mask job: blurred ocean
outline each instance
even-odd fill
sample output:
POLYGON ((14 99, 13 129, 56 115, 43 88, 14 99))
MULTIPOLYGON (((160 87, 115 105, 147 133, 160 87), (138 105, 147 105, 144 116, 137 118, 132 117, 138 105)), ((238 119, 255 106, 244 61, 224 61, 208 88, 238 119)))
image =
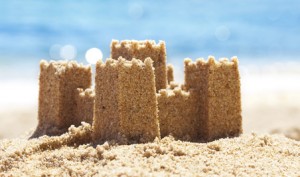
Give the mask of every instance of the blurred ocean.
POLYGON ((217 57, 225 57, 238 56, 242 62, 257 62, 263 60, 300 60, 300 32, 300 2, 295 0, 277 0, 269 1, 251 0, 241 1, 237 0, 217 1, 200 0, 186 1, 182 0, 174 1, 144 1, 140 0, 122 1, 95 0, 85 1, 59 0, 47 1, 23 0, 0 1, 0 66, 23 65, 36 65, 41 58, 50 59, 59 59, 59 57, 49 56, 50 49, 55 45, 71 45, 75 47, 77 52, 76 59, 86 64, 84 56, 86 51, 92 47, 100 48, 103 52, 105 58, 109 57, 109 46, 111 39, 144 39, 165 40, 167 45, 168 62, 181 62, 184 57, 198 58, 213 55, 217 57))

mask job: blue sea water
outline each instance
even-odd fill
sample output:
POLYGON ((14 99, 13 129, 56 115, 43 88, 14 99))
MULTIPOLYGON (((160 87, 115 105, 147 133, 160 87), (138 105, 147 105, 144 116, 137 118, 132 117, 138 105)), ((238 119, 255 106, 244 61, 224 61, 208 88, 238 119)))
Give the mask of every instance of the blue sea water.
POLYGON ((300 1, 294 0, 229 0, 225 1, 219 0, 203 0, 151 1, 135 0, 125 1, 91 0, 87 1, 61 0, 42 1, 32 0, 0 0, 0 66, 20 64, 25 65, 36 64, 41 58, 50 59, 49 50, 55 44, 65 45, 70 44, 77 48, 77 60, 85 62, 84 55, 89 48, 96 47, 102 50, 105 58, 109 56, 109 47, 111 39, 135 39, 139 40, 146 39, 162 40, 166 41, 168 58, 169 62, 181 60, 186 57, 195 58, 211 55, 218 57, 226 57, 237 56, 247 62, 256 62, 260 60, 270 60, 274 59, 285 60, 289 59, 300 60, 300 1))

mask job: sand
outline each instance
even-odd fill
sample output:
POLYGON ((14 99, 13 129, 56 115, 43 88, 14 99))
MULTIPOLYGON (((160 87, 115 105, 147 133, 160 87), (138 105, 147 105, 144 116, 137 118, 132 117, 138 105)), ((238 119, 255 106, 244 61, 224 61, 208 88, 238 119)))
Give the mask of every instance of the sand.
POLYGON ((208 143, 196 143, 177 141, 171 137, 167 137, 160 140, 156 139, 154 142, 145 144, 117 145, 112 142, 106 142, 101 145, 84 144, 91 139, 92 130, 90 125, 84 123, 79 128, 71 127, 67 133, 60 136, 52 137, 44 136, 38 139, 27 140, 18 139, 2 140, 0 143, 0 175, 27 176, 46 176, 50 175, 65 176, 90 176, 94 175, 107 176, 166 176, 170 175, 179 176, 204 176, 208 175, 237 176, 300 176, 300 142, 276 135, 267 135, 247 134, 237 138, 226 139, 222 139, 208 143))
POLYGON ((300 128, 298 127, 292 127, 288 129, 275 129, 270 132, 272 134, 282 134, 291 139, 293 139, 299 141, 300 141, 300 128))

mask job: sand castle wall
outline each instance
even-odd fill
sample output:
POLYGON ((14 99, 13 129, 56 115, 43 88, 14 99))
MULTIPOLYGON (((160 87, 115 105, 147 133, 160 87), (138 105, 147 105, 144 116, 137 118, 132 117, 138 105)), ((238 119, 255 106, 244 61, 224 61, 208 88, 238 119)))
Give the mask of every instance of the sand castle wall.
POLYGON ((157 104, 155 84, 154 68, 152 66, 152 60, 147 57, 144 61, 133 59, 129 61, 121 57, 117 60, 109 59, 104 63, 98 62, 96 66, 95 95, 96 93, 95 101, 94 120, 93 125, 94 133, 93 138, 95 142, 117 139, 118 141, 133 142, 144 142, 153 141, 156 137, 160 137, 159 126, 157 115, 157 104))
POLYGON ((153 41, 149 40, 143 41, 127 40, 121 41, 113 40, 111 44, 111 58, 116 59, 120 57, 120 56, 128 60, 130 60, 133 58, 137 58, 142 60, 143 61, 148 57, 150 57, 153 61, 153 65, 155 69, 155 74, 156 78, 155 80, 156 86, 156 90, 165 89, 167 86, 167 81, 166 52, 165 42, 161 41, 157 44, 153 41))
POLYGON ((77 88, 75 96, 76 107, 74 117, 75 115, 76 122, 81 122, 83 121, 92 125, 93 121, 94 104, 95 94, 94 89, 90 88, 85 89, 85 90, 81 88, 77 88))
POLYGON ((76 100, 75 100, 77 92, 76 89, 79 88, 86 88, 91 87, 92 76, 91 75, 91 67, 81 65, 73 61, 65 62, 67 61, 53 62, 55 61, 47 62, 43 60, 40 63, 39 90, 39 98, 38 117, 39 123, 33 137, 44 135, 55 135, 63 133, 72 125, 80 126, 80 122, 75 118, 76 106, 76 100))
POLYGON ((161 89, 157 95, 159 113, 158 111, 160 125, 161 135, 163 137, 170 135, 170 134, 177 139, 186 140, 194 140, 198 139, 198 121, 197 108, 195 105, 197 100, 191 96, 190 92, 183 91, 179 86, 173 89, 161 89))

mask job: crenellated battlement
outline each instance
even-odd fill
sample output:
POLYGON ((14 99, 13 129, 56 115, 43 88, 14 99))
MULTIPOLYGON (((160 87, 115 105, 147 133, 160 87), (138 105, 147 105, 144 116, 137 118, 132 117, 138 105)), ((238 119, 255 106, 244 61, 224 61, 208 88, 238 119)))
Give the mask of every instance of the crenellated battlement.
POLYGON ((157 43, 153 40, 146 40, 142 41, 134 40, 126 40, 120 41, 116 40, 112 40, 111 44, 112 56, 116 55, 114 53, 115 49, 122 49, 127 48, 127 51, 131 52, 132 55, 136 54, 137 55, 142 55, 137 53, 140 52, 150 51, 152 54, 154 50, 157 54, 161 54, 164 53, 165 49, 165 43, 164 41, 160 41, 157 43))

